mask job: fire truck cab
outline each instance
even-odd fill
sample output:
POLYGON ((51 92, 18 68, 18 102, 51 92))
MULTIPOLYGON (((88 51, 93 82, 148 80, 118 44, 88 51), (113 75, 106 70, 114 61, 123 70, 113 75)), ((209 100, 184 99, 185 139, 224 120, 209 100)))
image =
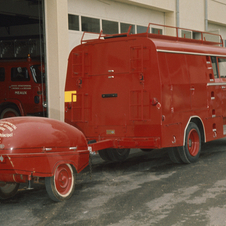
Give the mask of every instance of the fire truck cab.
POLYGON ((201 143, 221 138, 226 136, 226 53, 221 36, 200 32, 200 40, 189 39, 178 35, 179 28, 175 28, 176 32, 175 37, 149 33, 135 34, 128 34, 106 35, 100 34, 98 39, 92 40, 82 40, 81 44, 72 50, 69 57, 65 93, 65 121, 81 130, 85 135, 93 151, 99 151, 100 156, 105 160, 112 161, 121 161, 126 159, 131 148, 138 148, 145 150, 167 148, 171 161, 178 163, 191 163, 198 160, 201 149, 201 143), (207 37, 213 35, 216 41, 208 41, 207 37))
POLYGON ((32 60, 29 55, 27 59, 0 60, 0 87, 1 85, 0 94, 0 118, 4 118, 16 116, 28 116, 26 115, 35 116, 44 116, 46 112, 45 99, 45 87, 44 68, 41 64, 39 60, 32 60))

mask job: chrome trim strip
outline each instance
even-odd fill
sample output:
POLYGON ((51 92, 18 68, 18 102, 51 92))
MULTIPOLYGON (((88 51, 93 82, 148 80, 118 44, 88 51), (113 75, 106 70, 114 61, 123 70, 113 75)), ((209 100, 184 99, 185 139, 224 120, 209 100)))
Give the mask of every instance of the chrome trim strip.
POLYGON ((222 57, 226 57, 226 53, 225 55, 222 55, 218 54, 220 55, 215 54, 205 53, 199 53, 191 52, 181 51, 167 50, 161 49, 157 49, 157 52, 173 53, 184 54, 195 55, 210 56, 222 57))
POLYGON ((207 83, 207 86, 213 86, 226 85, 226 82, 221 82, 223 83, 207 83))

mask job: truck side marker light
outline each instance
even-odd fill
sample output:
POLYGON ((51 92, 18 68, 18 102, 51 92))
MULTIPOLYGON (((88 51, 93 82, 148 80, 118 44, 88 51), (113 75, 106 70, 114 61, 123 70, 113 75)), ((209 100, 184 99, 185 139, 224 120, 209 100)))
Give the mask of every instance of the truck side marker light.
POLYGON ((159 109, 161 108, 161 104, 159 103, 156 105, 158 110, 159 109))
POLYGON ((45 151, 52 151, 52 148, 45 148, 45 151))
POLYGON ((176 142, 176 137, 174 135, 173 138, 172 144, 175 144, 176 142))
POLYGON ((162 121, 165 121, 165 115, 162 115, 162 121))
POLYGON ((5 160, 3 156, 1 154, 0 159, 1 164, 2 163, 6 161, 5 160))
POLYGON ((154 107, 155 106, 158 104, 158 99, 154 97, 155 98, 151 99, 151 103, 154 107))

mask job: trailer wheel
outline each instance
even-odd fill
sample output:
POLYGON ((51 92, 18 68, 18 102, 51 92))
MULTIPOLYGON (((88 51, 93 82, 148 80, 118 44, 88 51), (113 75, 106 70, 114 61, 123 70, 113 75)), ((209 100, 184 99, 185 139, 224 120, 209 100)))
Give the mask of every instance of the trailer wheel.
POLYGON ((176 164, 182 163, 183 163, 183 162, 178 152, 178 151, 177 147, 170 147, 172 148, 168 148, 168 153, 170 160, 174 163, 178 163, 176 164))
POLYGON ((2 110, 0 117, 1 119, 4 118, 15 117, 20 115, 18 111, 13 108, 4 108, 6 109, 2 110))
POLYGON ((98 152, 100 157, 104 160, 107 161, 112 161, 108 154, 108 150, 106 149, 102 149, 104 150, 101 150, 98 152))
POLYGON ((111 160, 112 161, 121 162, 127 159, 128 156, 130 152, 130 149, 116 149, 110 148, 112 149, 107 149, 108 154, 111 160))
POLYGON ((201 150, 201 137, 200 132, 196 124, 192 122, 191 123, 190 122, 186 131, 185 140, 185 145, 181 147, 178 147, 179 154, 181 158, 184 163, 193 163, 197 161, 199 157, 201 150))
POLYGON ((73 170, 70 164, 60 164, 56 169, 53 177, 46 177, 45 180, 45 184, 47 192, 49 196, 52 200, 57 202, 66 200, 70 198, 73 194, 75 187, 75 178, 73 170))
POLYGON ((2 186, 0 184, 0 199, 7 199, 13 197, 17 192, 20 184, 18 183, 6 183, 6 184, 2 186))

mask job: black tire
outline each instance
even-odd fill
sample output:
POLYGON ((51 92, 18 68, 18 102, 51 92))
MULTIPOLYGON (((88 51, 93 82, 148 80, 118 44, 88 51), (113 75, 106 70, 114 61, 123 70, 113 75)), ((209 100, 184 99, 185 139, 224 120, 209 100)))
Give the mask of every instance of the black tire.
POLYGON ((182 159, 181 159, 179 154, 178 151, 177 147, 170 147, 172 148, 168 148, 168 154, 170 159, 173 163, 177 163, 178 164, 183 163, 182 159))
POLYGON ((69 164, 60 164, 56 169, 53 177, 46 177, 45 180, 45 184, 47 192, 49 196, 52 200, 57 202, 66 200, 70 198, 73 194, 75 187, 75 175, 72 166, 69 164))
POLYGON ((110 148, 112 149, 107 149, 108 155, 110 157, 111 161, 120 162, 125 161, 129 155, 130 151, 130 149, 116 149, 110 148))
POLYGON ((192 122, 190 122, 186 131, 185 138, 185 145, 181 147, 178 147, 178 151, 181 158, 183 162, 189 164, 189 163, 193 163, 197 161, 200 155, 201 149, 201 135, 199 130, 196 124, 192 122))
POLYGON ((0 119, 12 117, 15 117, 20 116, 20 113, 15 109, 11 107, 8 107, 4 109, 1 111, 0 119))
POLYGON ((6 184, 2 186, 0 184, 0 199, 4 199, 2 200, 7 199, 13 197, 17 192, 20 184, 18 183, 6 183, 6 184))
POLYGON ((108 154, 108 153, 107 149, 102 149, 104 150, 101 150, 98 152, 100 157, 105 161, 112 161, 108 154))

